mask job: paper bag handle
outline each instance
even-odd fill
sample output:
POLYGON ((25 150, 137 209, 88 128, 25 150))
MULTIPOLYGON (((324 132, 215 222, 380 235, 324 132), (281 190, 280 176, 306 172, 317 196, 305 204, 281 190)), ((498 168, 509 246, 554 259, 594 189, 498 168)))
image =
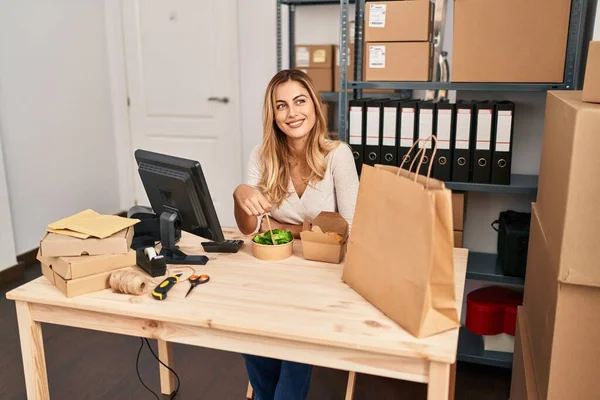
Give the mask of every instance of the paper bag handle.
MULTIPOLYGON (((406 155, 410 154, 418 143, 422 142, 426 143, 432 140, 434 144, 433 147, 433 152, 431 157, 431 161, 428 168, 427 177, 426 187, 428 187, 429 180, 431 173, 432 167, 435 159, 435 155, 437 151, 437 138, 434 134, 425 139, 419 139, 415 141, 409 150, 406 155)), ((417 182, 418 172, 423 162, 426 151, 426 147, 422 146, 417 152, 408 169, 409 175, 414 172, 412 170, 418 155, 421 154, 420 160, 414 173, 414 182, 417 182)), ((404 156, 400 167, 397 172, 398 176, 406 160, 404 156)))

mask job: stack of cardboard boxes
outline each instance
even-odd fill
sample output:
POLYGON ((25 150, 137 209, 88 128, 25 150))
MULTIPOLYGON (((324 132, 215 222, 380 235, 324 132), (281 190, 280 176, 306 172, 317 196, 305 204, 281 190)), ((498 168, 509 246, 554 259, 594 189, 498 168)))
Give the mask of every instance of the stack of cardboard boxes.
POLYGON ((331 44, 325 44, 321 45, 297 45, 295 49, 295 58, 296 64, 295 68, 303 71, 308 74, 315 84, 316 88, 319 92, 331 92, 333 89, 333 72, 334 74, 333 56, 334 46, 331 44))
MULTIPOLYGON (((523 307, 519 309, 519 321, 515 351, 511 400, 530 399, 581 399, 596 398, 600 392, 600 382, 598 375, 600 324, 600 215, 596 207, 600 199, 600 180, 597 175, 600 170, 600 104, 583 102, 582 91, 555 91, 548 93, 547 99, 537 201, 533 204, 523 307)), ((591 74, 586 77, 586 87, 591 88, 599 83, 590 81, 597 78, 591 74)), ((587 92, 590 97, 600 96, 600 92, 587 92)), ((589 57, 588 70, 591 62, 597 62, 597 58, 589 57)), ((596 64, 591 69, 598 72, 600 65, 596 64)))
POLYGON ((365 81, 429 81, 431 77, 433 45, 432 47, 433 7, 431 1, 417 0, 370 2, 366 4, 366 12, 364 25, 365 45, 364 53, 365 75, 365 81))
POLYGON ((104 218, 104 228, 101 223, 90 224, 90 219, 86 219, 91 213, 87 210, 50 225, 41 241, 37 258, 40 261, 43 275, 62 292, 68 297, 72 297, 108 288, 110 275, 116 270, 136 265, 136 251, 130 248, 134 233, 133 225, 137 220, 110 218, 104 218), (102 234, 95 235, 76 230, 75 226, 86 226, 85 231, 90 232, 89 228, 100 231, 107 227, 116 221, 119 227, 115 228, 116 232, 108 235, 102 234), (62 229, 53 229, 52 226, 62 226, 62 229))

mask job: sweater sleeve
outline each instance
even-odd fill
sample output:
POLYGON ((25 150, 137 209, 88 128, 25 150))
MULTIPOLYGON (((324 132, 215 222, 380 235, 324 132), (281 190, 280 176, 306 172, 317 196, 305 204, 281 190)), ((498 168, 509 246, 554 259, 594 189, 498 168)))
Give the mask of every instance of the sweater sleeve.
POLYGON ((332 170, 334 186, 338 211, 340 214, 348 223, 351 227, 355 208, 358 191, 359 181, 354 159, 350 147, 344 143, 340 143, 339 147, 335 151, 334 158, 332 164, 332 170))

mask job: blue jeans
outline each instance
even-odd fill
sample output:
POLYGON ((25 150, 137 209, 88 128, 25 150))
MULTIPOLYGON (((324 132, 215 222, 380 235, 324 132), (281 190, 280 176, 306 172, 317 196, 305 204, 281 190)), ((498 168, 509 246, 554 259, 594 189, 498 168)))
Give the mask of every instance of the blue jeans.
POLYGON ((312 366, 298 363, 256 356, 242 354, 244 359, 249 379, 255 394, 254 400, 305 400, 307 396, 311 378, 312 366))

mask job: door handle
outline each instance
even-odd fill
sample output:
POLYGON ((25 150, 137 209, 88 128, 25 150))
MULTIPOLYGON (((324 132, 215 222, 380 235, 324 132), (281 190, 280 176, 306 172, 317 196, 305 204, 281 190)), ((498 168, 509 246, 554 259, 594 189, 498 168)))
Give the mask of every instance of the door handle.
POLYGON ((219 102, 225 104, 226 104, 229 102, 229 98, 227 97, 209 97, 208 100, 209 101, 219 102))

